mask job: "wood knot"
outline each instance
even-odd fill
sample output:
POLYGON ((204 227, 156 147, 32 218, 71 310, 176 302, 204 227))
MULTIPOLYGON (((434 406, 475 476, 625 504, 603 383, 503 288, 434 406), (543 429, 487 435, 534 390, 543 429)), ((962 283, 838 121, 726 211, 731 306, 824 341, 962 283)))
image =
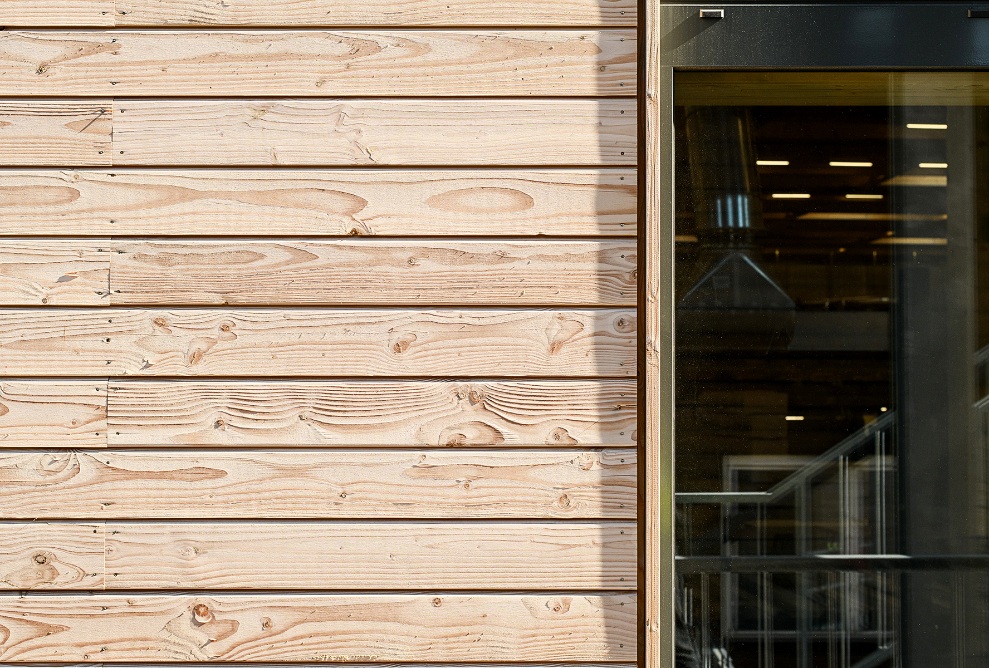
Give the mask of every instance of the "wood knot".
POLYGON ((550 432, 544 444, 551 445, 557 444, 562 445, 573 445, 578 443, 578 440, 571 436, 566 428, 562 427, 557 427, 550 432))
POLYGON ((272 621, 270 617, 262 617, 261 624, 262 630, 269 631, 272 627, 272 621))
POLYGON ((42 553, 38 553, 33 556, 33 560, 36 564, 43 565, 47 564, 49 562, 49 558, 46 554, 42 553))
POLYGON ((214 619, 214 617, 208 606, 204 604, 196 604, 193 609, 193 613, 195 621, 202 624, 208 623, 214 619))
POLYGON ((479 389, 471 387, 468 393, 468 399, 471 405, 476 405, 482 403, 484 400, 485 395, 483 389, 479 389))
POLYGON ((470 481, 465 481, 462 486, 465 491, 469 491, 471 489, 471 485, 470 481))
POLYGON ((552 612, 560 614, 567 613, 570 609, 572 600, 569 598, 560 598, 562 599, 552 600, 547 602, 547 606, 552 612))
POLYGON ((394 353, 399 354, 406 352, 417 339, 416 335, 412 333, 408 333, 399 337, 392 345, 392 349, 394 353))
POLYGON ((157 327, 162 328, 167 327, 167 320, 163 317, 159 316, 154 318, 152 322, 157 327))
POLYGON ((632 333, 635 329, 635 319, 627 315, 623 315, 616 318, 614 322, 614 327, 616 331, 623 333, 632 333))
POLYGON ((438 597, 434 598, 433 597, 432 604, 435 607, 440 607, 442 604, 442 599, 438 597))
POLYGON ((214 428, 216 429, 220 429, 224 428, 226 424, 224 420, 222 419, 217 419, 214 423, 214 428))
POLYGON ((568 509, 572 507, 572 502, 570 498, 567 494, 563 494, 559 497, 558 502, 559 506, 564 509, 568 509))

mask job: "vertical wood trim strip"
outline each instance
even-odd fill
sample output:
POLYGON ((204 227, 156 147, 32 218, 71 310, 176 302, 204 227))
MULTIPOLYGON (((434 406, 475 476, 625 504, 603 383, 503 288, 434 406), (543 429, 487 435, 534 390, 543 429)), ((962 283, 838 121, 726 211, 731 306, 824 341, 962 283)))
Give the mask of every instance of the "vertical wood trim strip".
POLYGON ((642 227, 640 234, 645 279, 641 285, 640 306, 644 311, 639 350, 644 357, 640 393, 644 402, 641 419, 645 435, 639 473, 640 494, 645 494, 640 506, 643 565, 641 600, 641 642, 639 660, 642 668, 673 668, 675 659, 673 509, 673 416, 672 412, 673 370, 673 322, 672 261, 673 237, 671 173, 672 156, 662 152, 664 134, 672 130, 672 68, 662 68, 660 63, 659 0, 643 0, 641 49, 643 59, 640 131, 643 143, 639 190, 643 197, 642 227))

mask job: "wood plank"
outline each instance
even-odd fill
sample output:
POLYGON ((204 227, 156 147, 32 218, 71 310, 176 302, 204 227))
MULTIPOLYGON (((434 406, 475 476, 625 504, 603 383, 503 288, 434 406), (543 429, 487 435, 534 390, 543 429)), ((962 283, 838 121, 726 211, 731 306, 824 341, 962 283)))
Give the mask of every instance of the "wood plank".
POLYGON ((412 661, 425 657, 435 661, 631 661, 635 659, 636 621, 634 594, 603 596, 579 595, 477 595, 230 595, 209 597, 184 595, 0 596, 0 659, 23 661, 178 661, 201 660, 272 661, 412 661))
POLYGON ((111 384, 108 406, 111 446, 135 445, 286 446, 334 445, 365 446, 494 446, 633 445, 635 433, 635 382, 625 381, 432 382, 361 381, 275 382, 116 381, 111 384))
POLYGON ((23 381, 3 379, 0 383, 0 448, 30 447, 42 443, 49 447, 105 447, 107 440, 107 381, 23 381))
POLYGON ((0 590, 63 589, 98 589, 104 587, 104 528, 102 523, 73 524, 62 523, 31 522, 27 523, 0 523, 0 590))
POLYGON ((76 306, 108 304, 110 258, 111 254, 106 240, 0 240, 0 304, 9 306, 42 304, 76 306))
POLYGON ((633 169, 528 171, 510 170, 473 170, 409 171, 385 170, 326 171, 312 169, 218 170, 201 169, 171 170, 0 170, 0 235, 51 235, 55 223, 60 234, 107 236, 212 234, 228 236, 439 235, 482 236, 517 235, 583 236, 604 234, 634 236, 636 229, 637 180, 633 169))
POLYGON ((675 666, 677 649, 676 601, 674 470, 674 337, 675 306, 673 269, 674 263, 675 228, 673 199, 675 174, 672 151, 662 150, 673 131, 673 69, 662 66, 661 31, 670 29, 658 21, 662 0, 643 0, 643 10, 649 18, 644 30, 644 62, 643 135, 645 158, 640 178, 643 199, 642 244, 643 285, 640 307, 643 318, 643 375, 641 383, 643 441, 640 474, 640 547, 644 565, 640 609, 642 621, 640 664, 645 668, 675 666))
POLYGON ((111 166, 112 103, 108 100, 84 100, 62 101, 27 99, 0 99, 0 166, 24 165, 111 166))
POLYGON ((45 0, 41 3, 37 0, 3 0, 2 24, 7 27, 24 26, 111 26, 115 23, 114 8, 114 0, 45 0))
POLYGON ((105 451, 0 452, 0 519, 253 519, 360 519, 521 518, 544 519, 635 519, 636 507, 635 449, 577 450, 441 450, 225 451, 105 451))
POLYGON ((381 305, 412 304, 443 305, 590 305, 635 306, 636 296, 636 245, 629 241, 437 241, 423 242, 367 240, 204 241, 114 242, 110 271, 111 304, 118 305, 381 305))
POLYGON ((322 31, 318 30, 214 31, 57 31, 39 31, 6 31, 0 34, 0 95, 123 96, 415 96, 536 95, 543 96, 635 95, 636 81, 635 30, 534 30, 322 31))
POLYGON ((635 310, 461 310, 221 309, 80 309, 0 310, 0 374, 34 376, 152 376, 401 376, 486 377, 571 376, 632 377, 636 372, 635 310))
POLYGON ((359 3, 318 0, 229 0, 219 3, 208 0, 116 0, 116 24, 120 26, 141 26, 162 25, 185 26, 222 25, 237 26, 287 26, 292 25, 329 26, 384 25, 388 26, 471 25, 540 25, 555 26, 578 25, 635 26, 637 13, 635 0, 548 0, 524 5, 508 0, 368 0, 359 3))
POLYGON ((254 521, 229 523, 108 523, 107 528, 106 563, 108 589, 167 589, 172 588, 233 589, 386 590, 438 589, 469 590, 635 590, 636 577, 636 531, 634 523, 421 523, 259 523, 254 521))
POLYGON ((458 100, 455 106, 444 100, 344 100, 324 98, 320 99, 157 100, 135 99, 118 102, 114 120, 113 155, 114 165, 452 165, 635 165, 637 128, 635 99, 502 100, 480 99, 458 100))

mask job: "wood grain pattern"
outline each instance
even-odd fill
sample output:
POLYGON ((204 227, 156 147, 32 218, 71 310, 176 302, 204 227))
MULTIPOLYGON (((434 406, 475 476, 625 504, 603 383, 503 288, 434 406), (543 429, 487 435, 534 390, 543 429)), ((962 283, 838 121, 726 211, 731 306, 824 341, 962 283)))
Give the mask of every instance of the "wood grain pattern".
POLYGON ((444 100, 342 100, 320 99, 157 100, 133 99, 117 103, 113 126, 113 159, 115 165, 400 165, 636 165, 636 107, 634 99, 502 100, 464 99, 453 105, 444 100))
POLYGON ((658 22, 662 0, 644 0, 643 10, 650 19, 644 30, 643 109, 643 138, 646 155, 642 175, 643 214, 641 262, 643 266, 641 311, 643 333, 641 395, 643 402, 641 417, 642 431, 640 482, 640 530, 643 564, 641 612, 643 622, 640 661, 644 667, 673 666, 676 662, 676 601, 674 470, 674 337, 675 303, 673 280, 675 222, 672 218, 675 175, 672 152, 661 150, 673 130, 673 68, 662 67, 661 32, 671 28, 658 22))
POLYGON ((352 31, 202 31, 45 31, 5 31, 0 36, 0 95, 149 96, 411 96, 537 95, 544 96, 634 95, 636 77, 635 30, 538 31, 534 30, 352 31))
POLYGON ((336 240, 263 242, 259 241, 222 241, 114 242, 110 271, 111 304, 120 305, 364 305, 368 304, 487 305, 588 305, 635 306, 636 244, 624 241, 521 242, 517 241, 443 241, 417 242, 368 240, 353 241, 336 240))
POLYGON ((476 375, 492 377, 571 376, 632 377, 636 371, 635 310, 424 310, 259 309, 245 310, 44 309, 28 311, 0 310, 0 374, 39 376, 349 376, 442 376, 460 378, 476 375))
POLYGON ((634 519, 636 511, 636 458, 634 449, 477 451, 448 449, 415 451, 380 450, 298 451, 120 451, 112 450, 32 452, 0 451, 0 517, 7 519, 217 519, 221 518, 318 519, 437 519, 441 518, 634 519))
POLYGON ((101 522, 82 524, 33 522, 29 523, 0 523, 0 590, 61 589, 97 589, 104 587, 104 528, 101 522))
POLYGON ((0 166, 23 165, 111 166, 112 104, 109 100, 81 100, 69 101, 0 99, 0 166))
POLYGON ((110 445, 308 446, 313 445, 416 446, 505 446, 630 445, 635 444, 635 381, 421 382, 372 381, 264 382, 194 382, 115 381, 111 384, 108 405, 110 445))
POLYGON ((108 304, 109 273, 111 252, 106 240, 0 240, 0 305, 40 305, 44 304, 77 306, 108 304))
POLYGON ((425 657, 438 661, 496 661, 527 660, 570 661, 635 660, 636 627, 634 594, 603 596, 578 595, 338 595, 114 596, 0 596, 0 659, 22 661, 178 661, 199 660, 274 661, 412 661, 425 657))
POLYGON ((60 234, 107 236, 194 235, 261 236, 296 235, 322 236, 345 235, 532 235, 577 236, 603 234, 633 236, 636 230, 636 177, 633 169, 528 171, 510 170, 468 170, 412 171, 376 170, 324 171, 313 169, 219 170, 199 169, 175 170, 108 170, 0 170, 0 235, 51 235, 55 224, 60 234))
POLYGON ((47 447, 104 447, 107 442, 107 381, 22 381, 3 379, 0 383, 0 448, 32 447, 42 443, 47 447))
MULTIPOLYGON (((161 25, 194 26, 211 25, 264 26, 310 25, 315 26, 392 25, 396 26, 459 25, 611 25, 634 26, 636 22, 636 3, 632 0, 549 0, 523 5, 507 0, 368 0, 359 3, 318 0, 226 0, 220 3, 209 0, 116 0, 116 24, 120 26, 135 25, 161 25)), ((70 0, 58 0, 60 5, 70 0)))
POLYGON ((106 562, 107 589, 229 589, 390 590, 433 589, 476 590, 635 590, 636 573, 635 523, 419 523, 183 523, 175 524, 110 522, 107 526, 106 562))
POLYGON ((2 0, 2 25, 7 26, 111 26, 115 23, 114 0, 19 0, 2 0))

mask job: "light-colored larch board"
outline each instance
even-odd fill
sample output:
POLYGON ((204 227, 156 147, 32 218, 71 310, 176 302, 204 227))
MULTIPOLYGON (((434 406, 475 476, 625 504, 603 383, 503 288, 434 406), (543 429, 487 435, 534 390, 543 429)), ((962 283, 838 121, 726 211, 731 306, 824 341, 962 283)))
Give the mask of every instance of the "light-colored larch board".
POLYGON ((318 165, 535 165, 636 165, 636 103, 634 99, 535 99, 529 100, 461 99, 454 102, 435 99, 224 99, 220 100, 134 98, 116 101, 113 129, 113 165, 211 166, 318 165))
POLYGON ((146 170, 129 168, 116 170, 0 170, 0 235, 51 235, 55 224, 60 234, 129 236, 177 235, 272 236, 395 235, 523 236, 534 235, 561 236, 636 235, 637 192, 634 169, 578 170, 366 170, 334 171, 311 169, 215 170, 208 169, 146 170))
POLYGON ((538 3, 522 4, 508 0, 368 0, 359 3, 321 0, 224 0, 116 0, 116 26, 148 26, 163 25, 186 26, 305 26, 363 26, 453 26, 490 25, 557 26, 578 25, 635 26, 637 17, 637 6, 635 0, 544 0, 538 3))
POLYGON ((154 381, 113 381, 107 403, 110 447, 142 445, 211 446, 504 446, 635 445, 636 389, 634 380, 477 382, 441 381, 248 381, 244 382, 154 381))
POLYGON ((36 305, 54 305, 79 306, 108 304, 109 274, 111 254, 107 240, 0 239, 0 305, 9 306, 36 305))
POLYGON ((56 381, 0 379, 0 448, 34 447, 41 444, 47 447, 88 448, 107 446, 107 380, 76 381, 60 380, 56 381))
POLYGON ((25 98, 21 99, 0 99, 0 166, 107 166, 111 165, 113 105, 110 100, 44 100, 25 98))
POLYGON ((636 581, 636 531, 634 522, 607 523, 407 522, 260 523, 256 522, 214 523, 108 523, 106 550, 107 589, 199 589, 418 590, 634 590, 636 581))
POLYGON ((114 0, 2 0, 2 17, 0 23, 6 27, 23 26, 44 26, 48 27, 63 26, 111 26, 115 24, 114 0))
POLYGON ((519 30, 285 31, 122 30, 104 31, 7 31, 0 33, 0 95, 123 96, 411 96, 537 95, 542 96, 634 95, 636 78, 635 30, 519 30))
POLYGON ((634 519, 636 515, 636 449, 584 450, 470 450, 466 449, 277 451, 111 450, 32 452, 0 451, 0 517, 8 519, 254 519, 444 519, 448 518, 563 519, 634 519))
POLYGON ((415 595, 380 594, 360 595, 128 595, 101 594, 90 596, 0 595, 0 659, 23 661, 194 661, 198 660, 253 661, 412 661, 426 657, 434 661, 633 661, 636 653, 636 606, 634 594, 598 595, 437 594, 415 595))
POLYGON ((633 241, 618 240, 524 241, 394 241, 363 239, 359 240, 282 240, 278 242, 251 240, 114 241, 110 265, 110 303, 116 305, 251 305, 414 305, 475 306, 511 304, 521 306, 560 305, 634 306, 636 302, 636 247, 633 241))
POLYGON ((104 523, 88 523, 84 524, 39 522, 19 523, 1 522, 0 527, 0 590, 63 589, 100 589, 104 587, 104 523))
POLYGON ((587 309, 547 310, 448 309, 423 311, 386 309, 68 309, 0 310, 0 374, 32 376, 319 376, 503 377, 556 376, 633 377, 636 372, 636 316, 634 310, 587 309))

